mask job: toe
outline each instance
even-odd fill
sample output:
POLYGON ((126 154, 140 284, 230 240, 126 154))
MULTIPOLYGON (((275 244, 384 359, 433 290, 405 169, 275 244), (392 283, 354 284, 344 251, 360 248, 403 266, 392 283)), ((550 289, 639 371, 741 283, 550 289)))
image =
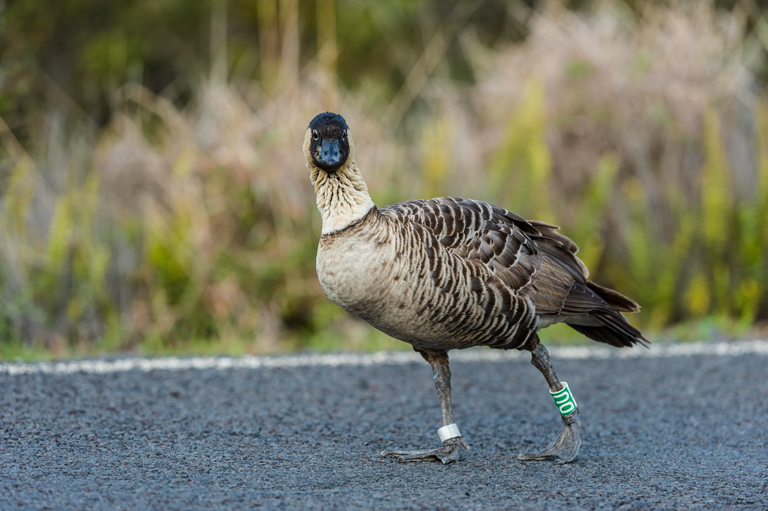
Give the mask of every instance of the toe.
POLYGON ((538 461, 547 460, 550 456, 546 455, 542 455, 542 453, 521 453, 516 456, 516 459, 523 461, 538 461))

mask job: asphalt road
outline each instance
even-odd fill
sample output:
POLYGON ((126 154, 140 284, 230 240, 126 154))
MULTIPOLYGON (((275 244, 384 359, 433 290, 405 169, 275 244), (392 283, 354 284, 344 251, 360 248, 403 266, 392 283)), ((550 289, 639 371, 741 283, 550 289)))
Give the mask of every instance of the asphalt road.
POLYGON ((439 409, 428 365, 409 354, 347 360, 298 358, 164 362, 65 366, 0 365, 0 509, 479 509, 615 509, 768 508, 768 343, 739 354, 669 354, 655 357, 607 358, 608 351, 552 351, 555 370, 570 385, 581 409, 583 449, 575 462, 561 467, 549 462, 518 462, 514 454, 543 447, 557 436, 562 426, 542 376, 523 358, 485 359, 488 349, 452 361, 455 419, 472 449, 459 464, 401 463, 376 456, 388 447, 424 448, 438 445, 439 409))

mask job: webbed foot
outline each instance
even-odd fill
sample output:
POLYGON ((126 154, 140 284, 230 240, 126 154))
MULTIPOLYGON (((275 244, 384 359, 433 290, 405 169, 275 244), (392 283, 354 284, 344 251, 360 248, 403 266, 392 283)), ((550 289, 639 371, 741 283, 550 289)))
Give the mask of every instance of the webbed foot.
POLYGON ((380 453, 381 458, 390 456, 398 457, 398 462, 421 461, 440 461, 444 464, 459 460, 462 446, 469 452, 468 444, 460 437, 445 440, 441 447, 435 449, 407 451, 397 450, 385 450, 380 453))
POLYGON ((525 461, 536 460, 546 460, 551 458, 555 458, 557 464, 563 464, 568 463, 574 460, 578 454, 581 442, 579 433, 580 421, 575 412, 568 416, 563 416, 564 428, 557 440, 542 451, 538 453, 524 453, 517 455, 516 459, 525 461))

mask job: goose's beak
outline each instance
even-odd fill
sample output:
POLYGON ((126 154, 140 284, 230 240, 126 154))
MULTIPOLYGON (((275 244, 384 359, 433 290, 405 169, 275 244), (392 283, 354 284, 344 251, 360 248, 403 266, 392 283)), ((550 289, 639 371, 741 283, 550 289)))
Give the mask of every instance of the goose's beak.
POLYGON ((341 153, 339 149, 339 141, 337 140, 330 141, 323 139, 321 145, 319 157, 323 162, 329 166, 333 166, 337 164, 341 161, 341 153))

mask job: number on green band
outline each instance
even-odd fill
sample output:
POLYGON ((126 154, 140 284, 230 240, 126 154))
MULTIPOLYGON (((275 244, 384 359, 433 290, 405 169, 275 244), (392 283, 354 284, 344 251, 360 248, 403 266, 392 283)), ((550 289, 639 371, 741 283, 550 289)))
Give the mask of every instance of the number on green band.
POLYGON ((568 415, 575 411, 577 405, 567 383, 562 381, 564 388, 556 392, 550 392, 561 415, 568 415))

